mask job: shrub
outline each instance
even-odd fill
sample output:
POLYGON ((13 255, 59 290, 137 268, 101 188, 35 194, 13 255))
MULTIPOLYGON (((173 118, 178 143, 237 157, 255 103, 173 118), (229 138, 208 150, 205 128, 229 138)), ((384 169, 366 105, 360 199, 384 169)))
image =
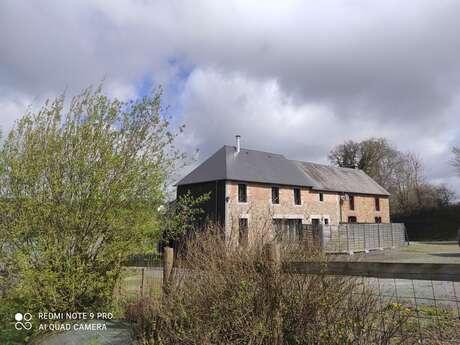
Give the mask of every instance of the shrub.
MULTIPOLYGON (((144 299, 128 306, 126 317, 134 323, 135 334, 141 344, 252 344, 257 345, 282 343, 287 344, 390 344, 390 339, 396 339, 400 342, 409 341, 410 334, 404 335, 402 329, 412 315, 397 308, 390 308, 381 305, 380 301, 356 279, 345 277, 334 277, 321 274, 316 276, 281 273, 280 267, 267 261, 261 241, 255 241, 254 245, 247 248, 236 247, 222 239, 218 232, 212 229, 198 234, 188 242, 186 253, 177 258, 178 265, 167 293, 160 300, 144 299)), ((327 262, 320 253, 303 248, 299 245, 284 245, 281 250, 281 263, 294 260, 327 262)))
POLYGON ((176 134, 170 132, 170 124, 162 113, 160 93, 127 103, 109 99, 100 90, 87 89, 79 96, 73 98, 67 108, 64 96, 45 104, 38 112, 26 114, 10 132, 0 152, 0 263, 4 264, 13 284, 8 289, 8 297, 20 304, 22 309, 32 313, 49 311, 64 312, 102 310, 111 304, 114 285, 120 272, 122 257, 142 248, 157 227, 158 215, 155 210, 164 202, 164 188, 174 164, 183 157, 173 146, 176 134))

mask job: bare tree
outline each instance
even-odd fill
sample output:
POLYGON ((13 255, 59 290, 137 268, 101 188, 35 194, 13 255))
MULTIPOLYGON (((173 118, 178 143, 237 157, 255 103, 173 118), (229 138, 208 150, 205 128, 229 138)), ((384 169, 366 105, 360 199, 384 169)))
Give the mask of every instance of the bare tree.
MULTIPOLYGON (((409 213, 422 208, 433 208, 449 205, 455 194, 445 186, 435 186, 426 181, 423 171, 423 165, 419 157, 413 153, 404 153, 399 151, 384 138, 371 138, 360 142, 349 141, 335 147, 330 153, 328 157, 331 163, 340 167, 357 168, 361 169, 391 193, 392 212, 396 214, 409 213)), ((460 149, 456 148, 454 152, 456 156, 455 166, 460 170, 460 149)))
POLYGON ((388 189, 394 185, 397 176, 396 172, 400 169, 401 161, 401 154, 384 138, 371 138, 360 142, 348 141, 343 144, 337 146, 331 150, 328 157, 331 163, 337 166, 344 167, 361 169, 383 186, 388 189))
POLYGON ((454 155, 454 159, 453 164, 454 166, 457 170, 457 174, 460 175, 460 148, 458 147, 454 147, 453 150, 454 155))

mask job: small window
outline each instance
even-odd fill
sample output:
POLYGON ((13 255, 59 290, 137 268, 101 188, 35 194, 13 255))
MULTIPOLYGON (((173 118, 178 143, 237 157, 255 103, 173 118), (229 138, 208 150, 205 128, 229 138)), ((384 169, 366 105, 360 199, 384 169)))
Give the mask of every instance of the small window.
POLYGON ((279 204, 279 188, 277 187, 272 187, 272 203, 275 204, 279 204))
POLYGON ((380 211, 380 199, 377 197, 375 197, 375 209, 376 211, 380 211))
POLYGON ((327 225, 329 224, 329 219, 327 218, 324 219, 324 224, 327 225))
POLYGON ((348 219, 348 223, 357 223, 357 219, 356 216, 349 216, 348 219))
POLYGON ((239 245, 243 247, 246 247, 248 244, 248 219, 246 218, 240 218, 239 221, 239 245))
POLYGON ((320 192, 319 195, 319 201, 322 202, 324 201, 324 194, 320 192))
POLYGON ((294 197, 294 201, 295 205, 301 205, 301 192, 300 188, 295 188, 293 189, 294 197))
POLYGON ((238 184, 238 201, 243 203, 247 202, 247 185, 245 184, 238 184))
POLYGON ((355 210, 355 200, 353 195, 350 195, 349 198, 349 206, 350 210, 355 210))
POLYGON ((382 218, 380 217, 375 217, 375 223, 382 223, 382 218))

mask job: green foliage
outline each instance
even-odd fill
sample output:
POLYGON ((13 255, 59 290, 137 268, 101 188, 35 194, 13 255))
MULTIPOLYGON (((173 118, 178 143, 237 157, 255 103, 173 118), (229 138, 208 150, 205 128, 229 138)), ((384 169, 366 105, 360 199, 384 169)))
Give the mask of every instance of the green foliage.
POLYGON ((13 327, 14 323, 14 316, 20 309, 21 311, 21 306, 13 301, 9 301, 4 298, 0 298, 0 343, 3 345, 21 345, 27 343, 29 339, 32 332, 23 330, 19 332, 13 327))
POLYGON ((8 291, 8 298, 13 298, 29 312, 101 310, 111 302, 113 288, 120 272, 122 257, 139 250, 143 246, 146 236, 151 236, 158 221, 157 207, 164 202, 164 187, 175 163, 183 157, 173 146, 177 133, 171 133, 169 121, 162 115, 161 90, 136 102, 124 102, 109 99, 100 89, 88 89, 71 100, 67 108, 64 95, 46 104, 37 112, 26 114, 10 132, 0 153, 0 262, 4 263, 10 279, 14 283, 8 291))
POLYGON ((195 198, 189 191, 187 193, 182 195, 175 201, 171 203, 164 213, 162 224, 162 233, 161 238, 164 243, 180 239, 182 236, 195 229, 196 223, 203 215, 204 211, 201 207, 202 204, 209 200, 210 196, 209 193, 203 194, 195 198))

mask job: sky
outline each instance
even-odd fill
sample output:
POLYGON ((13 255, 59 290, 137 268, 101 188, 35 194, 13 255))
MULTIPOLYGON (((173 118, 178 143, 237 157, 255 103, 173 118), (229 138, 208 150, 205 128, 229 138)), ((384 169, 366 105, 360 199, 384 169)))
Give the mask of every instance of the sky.
POLYGON ((346 140, 361 140, 371 137, 385 137, 400 150, 414 152, 423 161, 425 174, 431 183, 446 184, 460 195, 460 180, 451 164, 453 146, 460 146, 460 2, 447 0, 385 1, 350 0, 296 1, 213 1, 83 0, 47 1, 0 0, 0 127, 5 134, 27 109, 39 107, 45 99, 61 93, 74 94, 86 87, 104 82, 104 88, 109 95, 124 100, 134 99, 147 93, 152 88, 162 84, 165 91, 164 99, 174 123, 186 125, 185 131, 177 144, 188 153, 199 149, 196 164, 226 144, 233 145, 235 133, 242 135, 242 147, 284 154, 287 158, 326 163, 328 150, 346 140))

